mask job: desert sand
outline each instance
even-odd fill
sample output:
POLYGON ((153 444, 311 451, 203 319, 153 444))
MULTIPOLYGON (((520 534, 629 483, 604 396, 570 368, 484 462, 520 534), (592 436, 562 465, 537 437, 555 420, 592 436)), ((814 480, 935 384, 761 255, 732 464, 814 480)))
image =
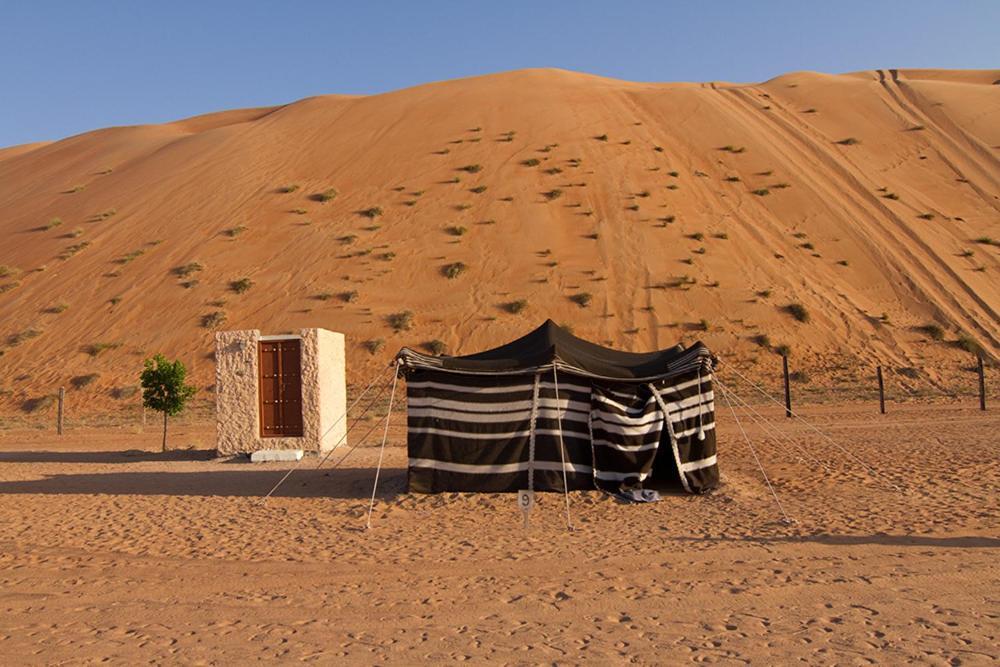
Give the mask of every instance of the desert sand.
POLYGON ((316 325, 348 334, 351 382, 360 382, 402 346, 439 342, 452 353, 467 353, 508 341, 550 317, 586 338, 623 349, 646 350, 701 339, 718 353, 758 373, 771 373, 779 361, 772 348, 789 345, 795 369, 807 371, 814 387, 849 386, 881 363, 903 386, 941 390, 968 383, 969 350, 982 347, 991 359, 1000 354, 1000 71, 876 70, 843 75, 795 72, 761 83, 636 83, 551 69, 525 70, 425 85, 369 97, 321 96, 271 108, 224 111, 161 125, 107 128, 58 141, 0 150, 0 412, 44 411, 57 387, 66 386, 78 411, 106 412, 132 398, 141 359, 158 351, 184 360, 211 403, 213 330, 254 327, 272 334, 316 325), (394 332, 386 318, 402 311, 413 312, 413 328, 394 332), (810 321, 797 321, 786 307, 801 304, 810 321), (585 309, 571 299, 582 292, 593 296, 585 309), (445 277, 446 267, 459 264, 456 278, 445 277))
MULTIPOLYGON (((567 531, 560 494, 543 494, 526 531, 511 495, 466 494, 412 495, 405 493, 403 422, 394 420, 371 530, 364 529, 377 452, 375 440, 364 444, 336 471, 316 471, 309 461, 263 506, 260 499, 288 466, 217 461, 200 449, 157 453, 158 434, 111 429, 80 430, 64 436, 25 430, 0 433, 0 648, 5 664, 126 663, 244 664, 253 660, 402 664, 459 660, 528 663, 902 664, 987 665, 1000 660, 1000 552, 996 414, 953 403, 895 407, 884 417, 873 414, 872 406, 803 407, 808 418, 876 471, 869 474, 815 432, 767 407, 757 406, 822 464, 789 456, 786 445, 752 423, 744 424, 791 524, 786 526, 729 414, 719 412, 721 488, 705 497, 669 495, 655 505, 624 505, 596 492, 571 493, 572 532, 567 531)), ((174 444, 182 448, 212 440, 209 427, 195 422, 175 429, 174 444)))

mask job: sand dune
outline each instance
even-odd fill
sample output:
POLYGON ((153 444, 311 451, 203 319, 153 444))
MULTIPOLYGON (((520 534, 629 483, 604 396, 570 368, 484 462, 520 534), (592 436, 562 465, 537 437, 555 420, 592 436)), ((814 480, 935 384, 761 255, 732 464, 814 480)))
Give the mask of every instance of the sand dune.
POLYGON ((762 343, 790 345, 796 367, 810 371, 814 385, 855 383, 877 361, 893 369, 915 368, 919 383, 960 384, 970 356, 954 340, 1000 355, 1000 246, 983 242, 1000 236, 1000 71, 879 70, 837 76, 798 71, 760 84, 627 82, 558 70, 525 70, 431 84, 370 97, 322 96, 277 107, 221 112, 157 126, 108 128, 54 142, 0 150, 0 318, 2 409, 10 412, 76 378, 91 378, 73 397, 79 410, 108 410, 114 388, 133 385, 141 358, 159 350, 185 359, 202 387, 214 381, 208 317, 225 318, 222 327, 283 331, 318 325, 348 334, 351 380, 359 380, 402 345, 442 340, 452 352, 468 352, 511 339, 547 316, 571 326, 578 335, 625 349, 647 349, 700 338, 728 360, 765 373, 777 363, 762 343), (393 332, 384 318, 405 309, 415 314, 413 331, 393 332), (784 310, 792 302, 806 307, 810 321, 798 322, 784 310), (460 261, 467 269, 454 280, 442 276, 443 267, 460 261), (246 276, 255 284, 244 294, 233 293, 228 284, 246 276), (569 300, 580 291, 594 295, 587 309, 569 300), (333 187, 338 196, 324 204, 315 197, 333 187), (385 347, 370 355, 365 342, 382 339, 385 347), (528 307, 512 315, 506 305, 521 299, 528 307), (918 327, 941 326, 943 341, 918 327))

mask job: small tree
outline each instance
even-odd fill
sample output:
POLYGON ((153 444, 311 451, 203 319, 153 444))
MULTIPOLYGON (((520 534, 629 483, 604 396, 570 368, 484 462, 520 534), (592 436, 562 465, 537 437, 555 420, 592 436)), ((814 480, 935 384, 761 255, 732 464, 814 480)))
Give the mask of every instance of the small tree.
POLYGON ((163 412, 163 435, 162 450, 166 452, 167 434, 167 416, 181 413, 187 402, 197 391, 196 387, 185 384, 186 368, 180 360, 170 361, 161 354, 157 354, 151 359, 146 359, 140 378, 143 394, 143 406, 163 412))

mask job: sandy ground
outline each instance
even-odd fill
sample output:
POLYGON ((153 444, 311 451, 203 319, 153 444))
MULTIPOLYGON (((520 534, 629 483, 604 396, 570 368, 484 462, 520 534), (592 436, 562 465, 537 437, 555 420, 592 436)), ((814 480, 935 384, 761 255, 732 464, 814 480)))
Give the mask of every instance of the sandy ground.
MULTIPOLYGON (((865 406, 805 409, 814 422, 883 475, 874 478, 809 429, 766 411, 814 460, 798 461, 757 426, 746 426, 792 525, 785 524, 731 418, 721 414, 720 447, 724 485, 708 497, 669 496, 656 505, 628 506, 593 492, 571 494, 572 531, 566 531, 563 498, 545 493, 525 531, 511 495, 406 495, 402 432, 394 426, 370 531, 363 529, 378 449, 362 444, 339 470, 317 472, 308 460, 266 505, 260 498, 288 466, 226 462, 197 451, 158 454, 156 432, 82 431, 60 437, 31 430, 0 433, 0 650, 5 664, 130 663, 240 664, 255 660, 406 664, 458 660, 528 663, 585 662, 594 664, 707 662, 725 664, 994 664, 1000 656, 1000 551, 997 450, 1000 415, 940 405, 898 408, 881 418, 865 406)), ((176 446, 212 437, 205 425, 177 430, 176 446)))

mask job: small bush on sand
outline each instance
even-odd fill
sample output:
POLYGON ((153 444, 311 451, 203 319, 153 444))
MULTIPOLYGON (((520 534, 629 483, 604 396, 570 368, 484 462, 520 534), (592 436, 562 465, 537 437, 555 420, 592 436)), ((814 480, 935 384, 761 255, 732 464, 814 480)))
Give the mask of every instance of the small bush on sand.
POLYGON ((334 188, 330 188, 322 192, 314 194, 312 197, 313 200, 318 201, 322 203, 326 203, 335 199, 339 195, 338 191, 334 188))
POLYGON ((481 194, 487 190, 487 186, 483 185, 482 185, 471 188, 470 187, 470 192, 477 194, 481 194))
POLYGON ((930 323, 916 327, 918 331, 926 335, 933 340, 938 341, 943 340, 944 336, 944 331, 941 326, 935 323, 930 323))
POLYGON ((787 357, 791 355, 791 347, 786 344, 779 344, 774 347, 773 351, 780 356, 787 357))
POLYGON ((857 145, 861 141, 853 137, 848 137, 835 142, 838 144, 848 146, 857 145))
POLYGON ((300 189, 298 184, 288 184, 279 188, 279 192, 284 193, 293 193, 300 189))
POLYGON ((254 284, 252 280, 246 277, 229 282, 229 289, 237 294, 242 294, 249 290, 254 284))
POLYGON ((521 165, 528 167, 534 167, 540 164, 539 160, 535 158, 531 158, 521 161, 521 165))
POLYGON ((50 230, 60 226, 64 223, 59 217, 54 217, 44 226, 45 230, 50 230))
POLYGON ((468 164, 470 165, 465 165, 459 168, 460 171, 464 171, 468 173, 478 173, 482 171, 483 167, 479 164, 468 164))
POLYGON ((796 320, 804 323, 810 321, 810 314, 804 305, 800 303, 791 303, 785 306, 784 310, 792 316, 796 320))
POLYGON ((525 310, 528 305, 528 301, 524 299, 520 299, 504 304, 504 309, 509 313, 513 314, 517 314, 525 310))
POLYGON ((366 217, 370 219, 375 219, 383 214, 383 209, 377 206, 373 206, 359 211, 359 215, 366 217))
POLYGON ((602 134, 594 137, 595 139, 599 141, 606 142, 610 139, 609 138, 607 134, 602 134))
POLYGON ((385 340, 380 338, 370 339, 364 342, 364 346, 367 351, 372 355, 376 354, 384 348, 385 344, 385 340))
POLYGON ((468 266, 461 262, 456 262, 446 265, 442 269, 442 274, 449 279, 456 279, 467 270, 468 266))
POLYGON ((435 339, 424 343, 424 347, 434 356, 441 356, 448 349, 445 343, 439 339, 435 339))
POLYGON ((769 336, 765 334, 759 334, 752 337, 754 343, 761 347, 765 349, 771 349, 771 342, 769 336))
POLYGON ((357 301, 359 297, 358 291, 354 290, 351 290, 340 293, 340 299, 347 303, 353 303, 357 301))
POLYGON ((592 300, 592 294, 585 292, 580 292, 569 297, 571 301, 575 303, 579 306, 583 308, 589 306, 592 300))
POLYGON ((201 321, 201 327, 209 329, 216 329, 226 321, 226 316, 224 312, 220 311, 213 311, 202 316, 201 321))
POLYGON ((455 236, 461 236, 465 235, 468 231, 466 227, 459 225, 453 225, 446 228, 446 232, 450 235, 455 236))
POLYGON ((223 233, 230 238, 236 238, 249 229, 245 226, 240 225, 226 230, 223 233))
POLYGON ((766 188, 758 188, 760 189, 755 189, 750 192, 753 194, 759 196, 766 196, 770 194, 770 190, 766 188))
POLYGON ((927 212, 929 213, 923 213, 916 216, 920 219, 925 220, 932 220, 936 218, 935 214, 931 213, 927 212))
POLYGON ((91 374, 76 376, 70 379, 70 385, 75 389, 82 389, 91 384, 99 378, 99 373, 91 373, 91 374))
POLYGON ((186 264, 174 268, 173 272, 177 277, 185 278, 195 273, 203 270, 203 265, 197 261, 193 261, 186 264))
POLYGON ((388 315, 386 320, 390 327, 396 332, 407 331, 411 329, 413 325, 413 319, 414 315, 411 311, 407 310, 388 315))
POLYGON ((557 188, 546 192, 543 192, 542 195, 547 201, 552 201, 561 197, 563 193, 562 190, 557 188))
POLYGON ((720 148, 720 150, 726 152, 734 154, 738 154, 742 153, 746 151, 745 147, 738 147, 731 145, 727 145, 720 148))

